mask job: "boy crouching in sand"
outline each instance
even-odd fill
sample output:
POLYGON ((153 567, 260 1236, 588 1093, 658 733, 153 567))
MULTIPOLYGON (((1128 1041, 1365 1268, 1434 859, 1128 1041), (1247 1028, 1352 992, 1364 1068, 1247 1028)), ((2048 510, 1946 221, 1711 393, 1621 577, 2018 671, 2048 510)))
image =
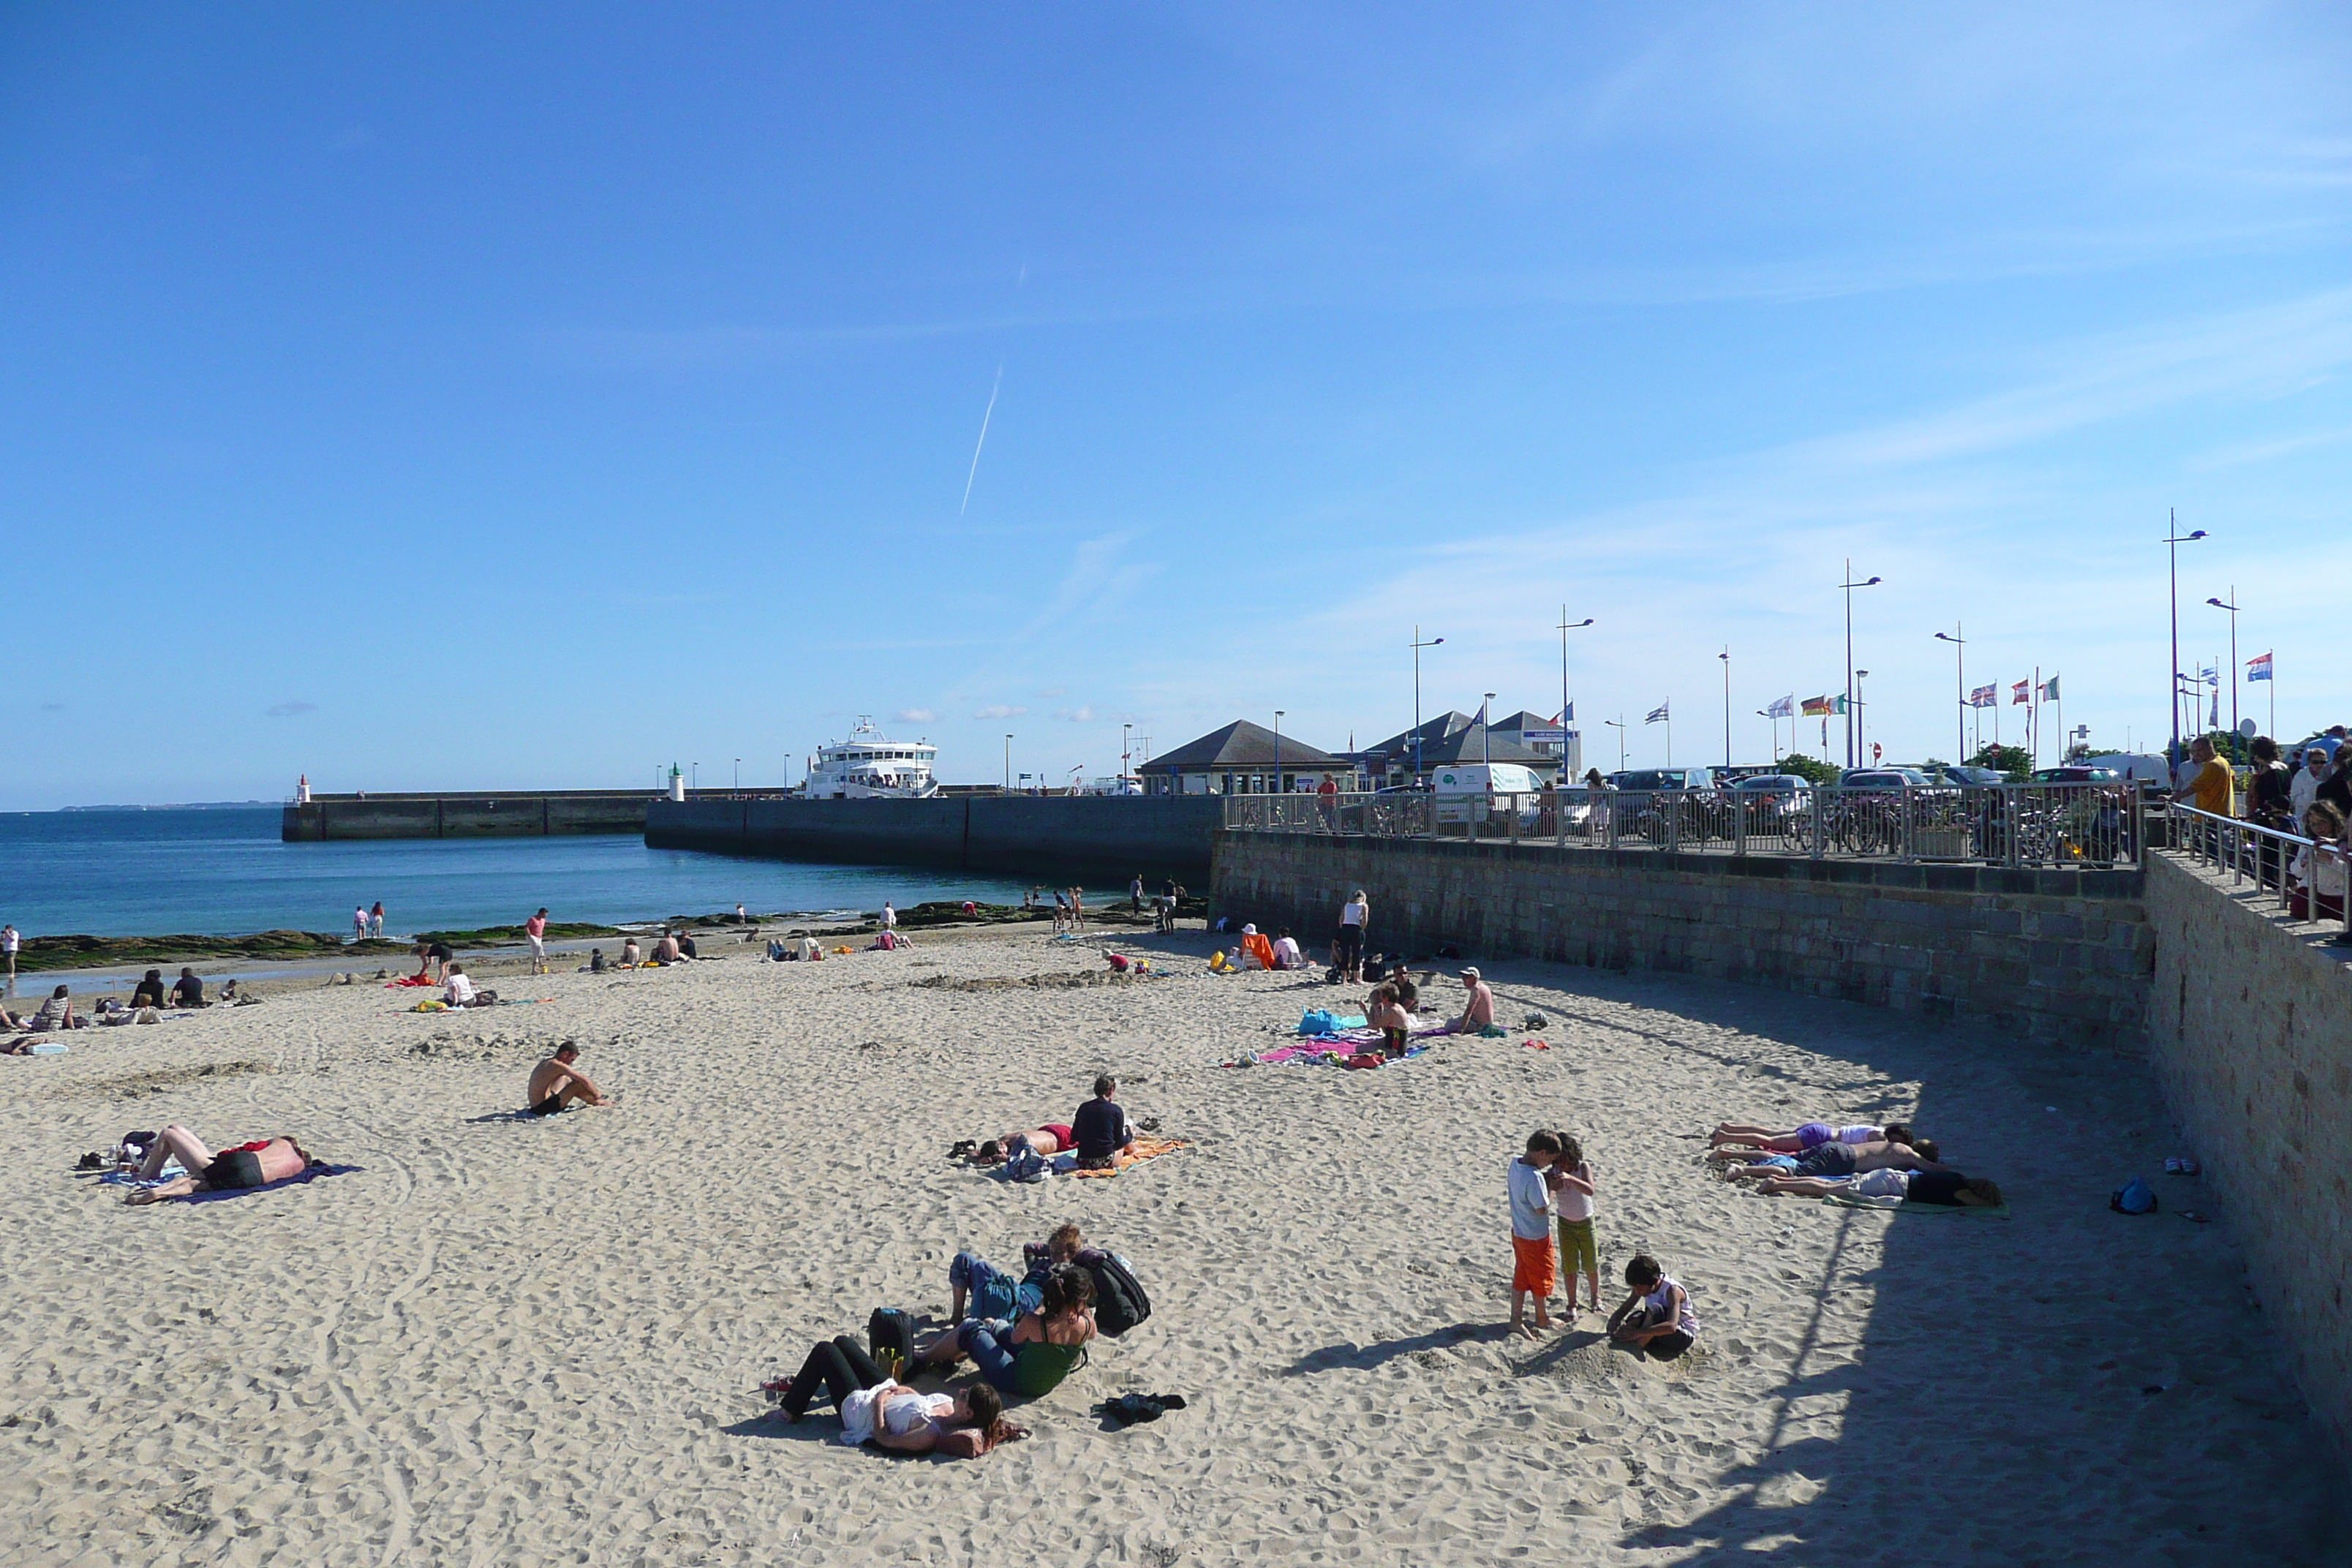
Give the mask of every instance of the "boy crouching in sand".
POLYGON ((1508 1184, 1515 1258, 1510 1321, 1512 1329, 1534 1340, 1538 1331, 1551 1327, 1547 1300, 1556 1286, 1556 1264, 1551 1228, 1553 1210, 1547 1173, 1561 1153, 1560 1139, 1550 1131, 1538 1131, 1528 1139, 1525 1153, 1508 1166, 1508 1184), (1525 1322, 1524 1298, 1532 1295, 1535 1304, 1535 1328, 1525 1322))

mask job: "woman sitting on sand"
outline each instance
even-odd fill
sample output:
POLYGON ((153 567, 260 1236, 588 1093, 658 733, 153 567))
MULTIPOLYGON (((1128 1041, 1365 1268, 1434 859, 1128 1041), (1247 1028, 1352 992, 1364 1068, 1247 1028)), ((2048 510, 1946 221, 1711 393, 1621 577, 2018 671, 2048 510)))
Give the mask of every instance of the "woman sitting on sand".
POLYGON ((1055 1268, 1044 1283, 1041 1309, 1023 1315, 1007 1330, 1001 1321, 971 1318, 943 1335, 919 1359, 918 1367, 951 1366, 969 1355, 992 1386, 1002 1393, 1034 1397, 1051 1392, 1081 1361, 1086 1344, 1096 1336, 1093 1277, 1080 1267, 1055 1268))
POLYGON ((163 1185, 134 1190, 124 1200, 130 1205, 144 1205, 206 1191, 227 1191, 259 1187, 300 1174, 318 1163, 289 1136, 249 1142, 215 1153, 185 1128, 173 1124, 159 1133, 136 1173, 142 1181, 154 1181, 168 1160, 176 1157, 187 1173, 163 1185))
POLYGON ((887 1449, 908 1453, 937 1452, 950 1458, 973 1458, 1028 1434, 1003 1419, 1002 1399, 995 1389, 983 1384, 956 1394, 923 1394, 887 1377, 854 1339, 845 1335, 816 1344, 793 1379, 764 1384, 791 1421, 799 1422, 821 1389, 830 1394, 844 1424, 839 1441, 850 1447, 871 1441, 887 1449))
POLYGON ((89 1020, 77 1014, 70 1000, 68 985, 60 983, 30 1019, 18 1026, 29 1031, 41 1032, 74 1029, 88 1026, 89 1020))

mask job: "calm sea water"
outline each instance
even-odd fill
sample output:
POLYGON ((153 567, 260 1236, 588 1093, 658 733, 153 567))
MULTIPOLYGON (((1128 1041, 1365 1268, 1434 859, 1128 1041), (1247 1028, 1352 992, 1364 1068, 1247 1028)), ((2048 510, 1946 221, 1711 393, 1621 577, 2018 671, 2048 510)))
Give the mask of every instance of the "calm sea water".
POLYGON ((385 903, 385 935, 520 922, 543 904, 554 920, 611 923, 730 910, 740 900, 755 912, 874 910, 887 898, 902 908, 932 899, 1018 901, 1021 885, 1003 879, 909 868, 803 864, 649 848, 633 837, 281 843, 278 807, 0 814, 0 917, 28 935, 244 934, 275 928, 347 932, 354 905, 385 903))

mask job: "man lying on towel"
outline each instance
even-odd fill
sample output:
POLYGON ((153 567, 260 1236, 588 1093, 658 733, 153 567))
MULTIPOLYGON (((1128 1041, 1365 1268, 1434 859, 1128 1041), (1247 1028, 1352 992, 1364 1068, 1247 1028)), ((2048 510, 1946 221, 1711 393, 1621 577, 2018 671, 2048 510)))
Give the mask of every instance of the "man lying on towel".
POLYGON ((567 1041, 533 1069, 526 1093, 530 1115, 547 1116, 558 1113, 574 1102, 591 1106, 602 1106, 611 1103, 590 1079, 576 1068, 578 1047, 567 1041))

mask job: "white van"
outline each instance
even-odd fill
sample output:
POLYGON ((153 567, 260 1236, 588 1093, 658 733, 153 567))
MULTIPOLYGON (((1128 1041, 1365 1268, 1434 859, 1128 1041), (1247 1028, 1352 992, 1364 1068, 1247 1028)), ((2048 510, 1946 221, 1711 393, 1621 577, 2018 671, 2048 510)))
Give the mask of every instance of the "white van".
POLYGON ((1522 764, 1499 763, 1437 767, 1431 773, 1436 819, 1439 823, 1468 824, 1475 814, 1482 824, 1492 812, 1515 809, 1523 813, 1534 810, 1543 782, 1531 769, 1522 764))

